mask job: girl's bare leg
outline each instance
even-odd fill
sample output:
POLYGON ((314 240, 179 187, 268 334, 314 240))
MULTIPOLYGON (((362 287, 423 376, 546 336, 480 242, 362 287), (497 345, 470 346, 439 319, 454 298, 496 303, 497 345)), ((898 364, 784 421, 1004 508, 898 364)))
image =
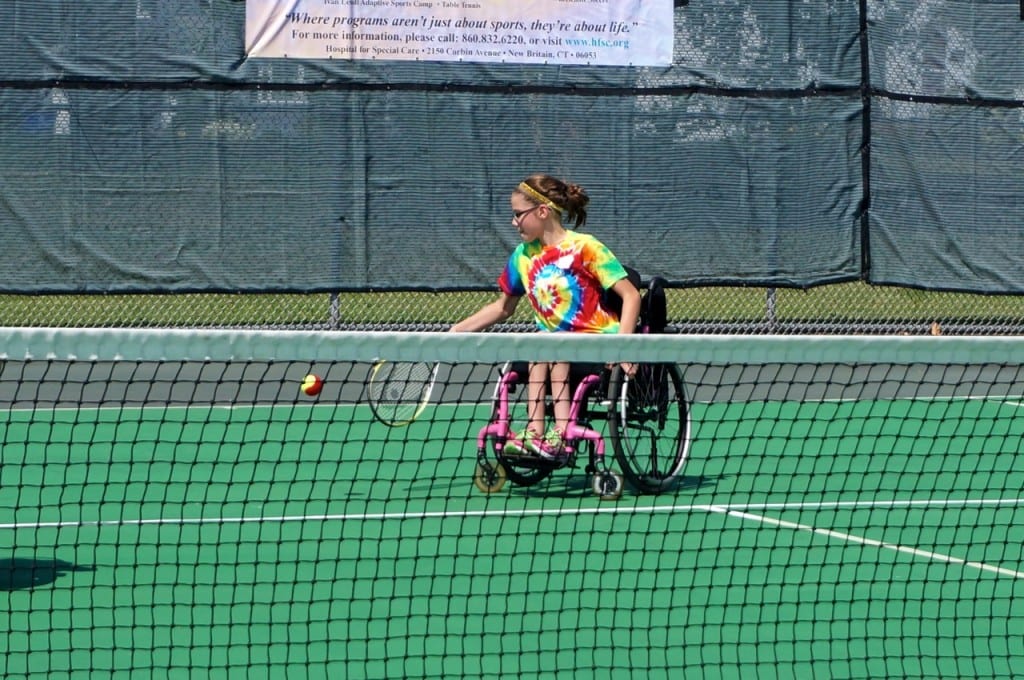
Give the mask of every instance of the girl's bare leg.
POLYGON ((530 364, 529 372, 528 393, 528 429, 539 437, 544 435, 546 418, 545 408, 546 392, 550 364, 546 362, 536 362, 530 364))
POLYGON ((555 427, 563 436, 568 427, 571 408, 571 399, 569 375, 571 364, 564 362, 550 364, 550 378, 552 399, 554 407, 555 427))

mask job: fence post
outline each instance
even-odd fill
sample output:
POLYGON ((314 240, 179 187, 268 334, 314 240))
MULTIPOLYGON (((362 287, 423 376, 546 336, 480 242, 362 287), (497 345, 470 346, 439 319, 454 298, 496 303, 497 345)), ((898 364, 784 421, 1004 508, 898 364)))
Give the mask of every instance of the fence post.
POLYGON ((330 329, 337 330, 340 328, 340 316, 340 295, 335 292, 330 294, 329 311, 329 318, 328 323, 330 329))

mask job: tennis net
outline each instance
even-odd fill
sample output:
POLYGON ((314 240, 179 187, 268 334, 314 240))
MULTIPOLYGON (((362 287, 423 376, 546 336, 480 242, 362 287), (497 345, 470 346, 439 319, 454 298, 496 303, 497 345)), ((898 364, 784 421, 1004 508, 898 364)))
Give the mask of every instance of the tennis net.
MULTIPOLYGON (((9 329, 0 329, 0 589, 6 591, 0 669, 4 677, 176 673, 247 676, 476 677, 642 673, 648 677, 1007 677, 1024 668, 1024 510, 1024 341, 1018 338, 866 337, 555 336, 546 334, 490 334, 9 329), (563 446, 547 457, 506 446, 527 424, 527 361, 573 361, 574 419, 563 446), (410 424, 389 428, 367 404, 380 358, 437 366, 428 404, 410 424), (319 394, 301 390, 308 373, 323 379, 319 394)), ((393 383, 376 394, 385 407, 401 395, 393 383)))

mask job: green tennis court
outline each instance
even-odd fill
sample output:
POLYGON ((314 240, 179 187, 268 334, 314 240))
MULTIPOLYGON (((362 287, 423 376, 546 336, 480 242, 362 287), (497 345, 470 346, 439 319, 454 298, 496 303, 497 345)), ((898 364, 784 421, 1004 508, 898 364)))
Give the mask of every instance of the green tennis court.
POLYGON ((13 409, 3 413, 2 539, 8 562, 8 617, 0 643, 6 676, 68 676, 97 671, 171 676, 203 668, 218 676, 305 677, 508 677, 566 672, 601 677, 624 671, 666 678, 682 668, 704 677, 1008 677, 1024 668, 1024 566, 1021 562, 1024 402, 1013 395, 978 398, 699 402, 692 406, 694 437, 686 479, 672 492, 656 497, 628 495, 611 504, 592 496, 583 470, 558 472, 541 485, 482 495, 472 485, 476 431, 486 421, 488 406, 443 404, 405 430, 374 425, 366 407, 351 404, 173 405, 13 409))

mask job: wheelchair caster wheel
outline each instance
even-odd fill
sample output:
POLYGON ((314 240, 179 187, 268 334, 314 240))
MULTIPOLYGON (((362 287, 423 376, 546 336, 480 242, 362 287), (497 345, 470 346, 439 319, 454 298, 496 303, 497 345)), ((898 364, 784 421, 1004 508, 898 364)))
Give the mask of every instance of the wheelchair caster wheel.
POLYGON ((611 471, 606 470, 593 475, 592 488, 595 494, 603 500, 615 500, 621 497, 624 486, 624 481, 621 476, 611 471))
POLYGON ((505 484, 507 477, 504 467, 500 464, 492 465, 489 463, 478 463, 476 469, 474 476, 474 484, 478 489, 484 493, 494 493, 500 490, 505 484))

